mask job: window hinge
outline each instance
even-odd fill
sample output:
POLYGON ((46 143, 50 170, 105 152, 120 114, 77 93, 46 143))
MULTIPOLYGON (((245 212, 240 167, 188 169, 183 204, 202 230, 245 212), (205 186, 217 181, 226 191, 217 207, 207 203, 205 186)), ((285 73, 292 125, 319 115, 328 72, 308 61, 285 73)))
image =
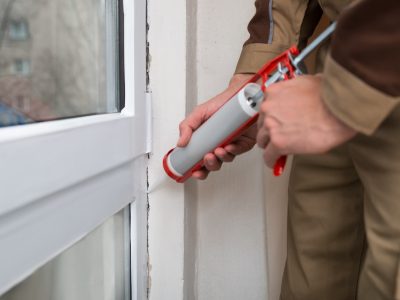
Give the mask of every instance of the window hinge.
POLYGON ((151 153, 153 149, 153 122, 153 116, 152 109, 153 111, 152 102, 152 93, 150 92, 146 92, 146 153, 151 153))

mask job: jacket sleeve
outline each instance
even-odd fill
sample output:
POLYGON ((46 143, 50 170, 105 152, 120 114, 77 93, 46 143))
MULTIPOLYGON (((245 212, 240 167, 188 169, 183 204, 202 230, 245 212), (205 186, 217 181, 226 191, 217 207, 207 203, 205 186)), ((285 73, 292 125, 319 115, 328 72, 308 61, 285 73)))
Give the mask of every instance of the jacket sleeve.
POLYGON ((291 46, 296 44, 301 48, 307 43, 307 39, 311 36, 322 15, 322 11, 317 0, 300 1, 296 0, 255 0, 256 12, 248 26, 250 37, 245 43, 240 56, 235 73, 255 73, 268 61, 287 49, 291 46))
POLYGON ((362 133, 368 135, 372 134, 399 103, 400 97, 400 0, 392 0, 378 1, 374 0, 363 0, 345 10, 339 18, 337 28, 332 40, 331 49, 325 63, 322 91, 322 98, 329 109, 336 117, 349 126, 362 133))

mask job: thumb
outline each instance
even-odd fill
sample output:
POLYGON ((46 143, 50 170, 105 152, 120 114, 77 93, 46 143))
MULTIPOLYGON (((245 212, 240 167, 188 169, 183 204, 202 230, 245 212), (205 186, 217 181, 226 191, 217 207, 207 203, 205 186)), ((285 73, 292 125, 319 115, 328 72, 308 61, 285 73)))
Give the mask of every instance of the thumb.
POLYGON ((178 147, 186 147, 189 142, 191 138, 193 131, 191 127, 187 125, 182 125, 182 123, 179 127, 180 136, 179 137, 177 144, 178 147))
POLYGON ((191 138, 193 131, 195 131, 206 119, 206 111, 203 106, 198 106, 187 118, 180 123, 179 128, 180 136, 177 145, 179 147, 186 147, 189 142, 191 138))

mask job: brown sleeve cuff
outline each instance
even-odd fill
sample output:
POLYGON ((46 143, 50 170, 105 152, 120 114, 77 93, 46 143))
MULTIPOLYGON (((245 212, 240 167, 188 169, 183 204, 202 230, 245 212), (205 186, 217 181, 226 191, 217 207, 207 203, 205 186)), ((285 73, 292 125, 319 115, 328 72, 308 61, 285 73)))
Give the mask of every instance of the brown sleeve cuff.
POLYGON ((370 86, 348 71, 340 65, 328 54, 325 64, 322 91, 322 99, 332 113, 340 120, 350 127, 363 134, 370 135, 375 131, 396 106, 400 103, 400 97, 396 97, 390 96, 370 86))
POLYGON ((290 47, 284 46, 268 44, 258 43, 252 43, 244 46, 239 59, 235 72, 235 74, 244 73, 255 73, 266 63, 280 54, 284 51, 290 47))

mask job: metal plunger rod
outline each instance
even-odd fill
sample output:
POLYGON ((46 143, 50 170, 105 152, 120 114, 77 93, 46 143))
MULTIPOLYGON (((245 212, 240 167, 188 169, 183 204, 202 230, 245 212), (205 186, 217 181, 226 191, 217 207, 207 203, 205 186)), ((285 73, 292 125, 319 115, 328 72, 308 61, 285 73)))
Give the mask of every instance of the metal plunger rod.
POLYGON ((296 66, 301 62, 317 47, 326 39, 333 33, 336 28, 336 22, 334 22, 325 30, 312 42, 305 48, 303 50, 294 60, 293 62, 295 66, 296 66))
MULTIPOLYGON (((336 28, 336 22, 334 22, 325 30, 312 42, 305 48, 303 50, 298 56, 293 59, 293 65, 297 70, 298 68, 298 64, 300 63, 312 52, 325 40, 333 33, 336 28)), ((282 69, 278 70, 272 75, 270 77, 266 82, 265 85, 267 87, 274 83, 275 83, 281 80, 282 75, 288 71, 287 67, 283 67, 282 69)))

